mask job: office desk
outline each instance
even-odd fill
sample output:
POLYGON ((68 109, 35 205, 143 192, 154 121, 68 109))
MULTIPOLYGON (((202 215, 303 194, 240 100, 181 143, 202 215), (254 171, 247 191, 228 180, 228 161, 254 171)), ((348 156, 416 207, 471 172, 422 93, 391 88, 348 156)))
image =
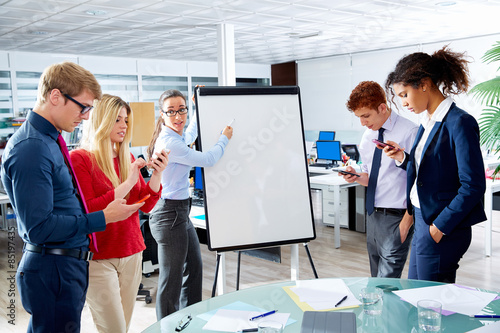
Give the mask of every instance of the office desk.
POLYGON ((324 167, 317 167, 309 165, 308 166, 308 172, 310 176, 322 175, 331 174, 336 174, 330 169, 332 168, 328 169, 324 167))
MULTIPOLYGON (((326 194, 330 192, 333 194, 332 200, 323 200, 323 217, 328 216, 330 205, 333 209, 334 229, 334 242, 335 248, 340 248, 340 226, 341 214, 343 218, 347 218, 346 214, 342 214, 341 209, 341 197, 340 199, 341 190, 350 187, 361 186, 357 183, 348 183, 336 173, 330 170, 330 174, 319 176, 310 177, 310 187, 316 189, 322 190, 323 196, 325 199, 326 194)), ((360 210, 364 214, 365 209, 364 202, 359 204, 360 210)))
MULTIPOLYGON (((311 188, 333 192, 334 197, 332 201, 328 201, 329 204, 333 206, 334 216, 335 239, 334 243, 336 248, 340 247, 340 232, 336 232, 340 229, 340 219, 346 216, 342 216, 340 201, 340 193, 341 189, 353 186, 360 185, 356 183, 349 184, 336 174, 329 169, 329 173, 321 176, 310 177, 310 184, 311 188)), ((486 179, 486 189, 484 197, 484 207, 487 218, 485 222, 485 241, 484 239, 485 255, 488 257, 492 255, 492 224, 493 194, 499 192, 500 192, 500 180, 494 181, 490 179, 486 179)), ((359 203, 359 211, 356 207, 357 214, 364 212, 364 203, 359 203)), ((323 202, 323 216, 327 216, 328 212, 324 210, 326 206, 323 202)), ((493 168, 497 164, 490 164, 493 168)))
POLYGON ((7 230, 8 226, 7 225, 6 214, 7 216, 7 204, 11 202, 10 201, 7 194, 0 193, 0 204, 2 219, 2 224, 0 229, 3 230, 7 230))
POLYGON ((486 179, 486 189, 484 197, 484 207, 487 218, 485 222, 485 255, 489 257, 492 255, 492 221, 493 199, 493 194, 500 191, 500 180, 493 181, 492 179, 486 179))
MULTIPOLYGON (((295 282, 282 282, 245 289, 209 299, 190 306, 166 317, 146 329, 142 333, 173 332, 180 319, 187 314, 191 314, 193 318, 192 322, 181 332, 185 333, 198 332, 215 332, 202 329, 206 322, 197 316, 237 301, 241 301, 267 310, 276 309, 284 313, 290 313, 290 318, 298 321, 285 327, 284 333, 300 332, 303 312, 281 287, 295 285, 295 282)), ((378 332, 382 333, 405 332, 418 332, 417 315, 417 309, 391 292, 384 292, 384 301, 382 316, 365 316, 361 307, 343 310, 347 312, 355 312, 358 332, 378 332)), ((400 279, 378 278, 344 278, 344 280, 355 296, 359 295, 361 288, 368 286, 389 285, 397 287, 401 290, 438 285, 441 283, 434 282, 400 279)), ((442 316, 442 322, 443 332, 458 333, 465 332, 483 326, 480 320, 459 314, 454 314, 447 316, 442 316)), ((496 300, 487 305, 488 313, 500 314, 500 300, 496 300)))
POLYGON ((195 228, 207 229, 206 228, 206 222, 204 218, 196 218, 202 216, 204 217, 205 213, 205 211, 204 207, 192 205, 189 217, 195 228))

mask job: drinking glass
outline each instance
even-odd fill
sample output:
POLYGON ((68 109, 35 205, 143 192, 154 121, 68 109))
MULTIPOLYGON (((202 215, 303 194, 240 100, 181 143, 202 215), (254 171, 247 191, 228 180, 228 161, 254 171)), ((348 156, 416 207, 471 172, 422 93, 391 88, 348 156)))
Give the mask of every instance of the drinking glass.
POLYGON ((283 326, 281 323, 273 321, 263 321, 259 323, 258 328, 258 333, 282 333, 283 331, 283 326))
POLYGON ((370 315, 379 315, 382 313, 383 305, 383 290, 379 288, 375 287, 367 287, 362 289, 360 295, 364 313, 370 315))
POLYGON ((442 305, 440 302, 432 300, 421 300, 417 302, 418 314, 418 323, 420 331, 429 332, 439 332, 441 329, 441 317, 442 305))

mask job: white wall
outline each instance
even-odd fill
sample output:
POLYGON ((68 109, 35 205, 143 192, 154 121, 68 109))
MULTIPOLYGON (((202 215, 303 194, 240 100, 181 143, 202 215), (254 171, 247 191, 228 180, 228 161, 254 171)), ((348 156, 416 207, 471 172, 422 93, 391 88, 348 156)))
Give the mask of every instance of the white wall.
MULTIPOLYGON (((447 44, 455 52, 466 52, 471 61, 469 68, 472 83, 471 87, 476 84, 492 78, 497 74, 498 64, 488 65, 482 63, 481 57, 496 41, 500 40, 500 34, 438 43, 418 45, 370 52, 357 53, 310 60, 298 61, 298 83, 300 87, 305 130, 313 131, 324 130, 335 130, 337 134, 337 139, 345 142, 358 143, 364 128, 360 125, 359 120, 346 109, 345 104, 352 90, 360 81, 371 80, 378 82, 383 86, 388 73, 393 70, 398 60, 407 54, 419 51, 431 53, 447 44)), ((454 98, 458 105, 463 108, 477 118, 480 116, 482 107, 468 95, 461 95, 454 98)), ((397 112, 418 123, 418 117, 399 106, 397 112)))

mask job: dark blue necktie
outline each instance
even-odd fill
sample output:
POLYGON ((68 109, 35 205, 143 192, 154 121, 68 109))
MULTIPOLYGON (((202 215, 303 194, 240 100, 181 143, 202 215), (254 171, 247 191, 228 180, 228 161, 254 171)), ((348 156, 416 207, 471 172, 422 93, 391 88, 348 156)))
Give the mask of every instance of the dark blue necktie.
MULTIPOLYGON (((377 183, 381 160, 382 150, 375 147, 369 179, 366 198, 366 207, 368 215, 370 215, 373 213, 374 209, 375 192, 377 183)), ((379 128, 378 140, 383 142, 383 136, 384 128, 379 128)))

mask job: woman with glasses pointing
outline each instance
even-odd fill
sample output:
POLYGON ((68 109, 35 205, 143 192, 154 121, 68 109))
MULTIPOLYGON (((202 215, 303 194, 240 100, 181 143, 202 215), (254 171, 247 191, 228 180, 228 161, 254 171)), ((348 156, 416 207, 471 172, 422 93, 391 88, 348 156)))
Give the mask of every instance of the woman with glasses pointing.
POLYGON ((161 198, 151 212, 149 221, 152 234, 158 244, 159 276, 156 303, 156 311, 158 320, 180 309, 202 300, 202 261, 198 237, 189 217, 191 202, 189 191, 189 173, 192 167, 207 167, 212 166, 223 156, 226 145, 232 136, 233 130, 229 125, 224 128, 217 143, 209 150, 202 152, 194 150, 189 147, 196 139, 199 134, 195 115, 184 131, 187 120, 188 109, 186 103, 186 98, 180 91, 171 89, 164 92, 159 98, 160 112, 148 150, 149 156, 154 156, 154 151, 170 150, 168 164, 162 175, 162 189, 161 198))

